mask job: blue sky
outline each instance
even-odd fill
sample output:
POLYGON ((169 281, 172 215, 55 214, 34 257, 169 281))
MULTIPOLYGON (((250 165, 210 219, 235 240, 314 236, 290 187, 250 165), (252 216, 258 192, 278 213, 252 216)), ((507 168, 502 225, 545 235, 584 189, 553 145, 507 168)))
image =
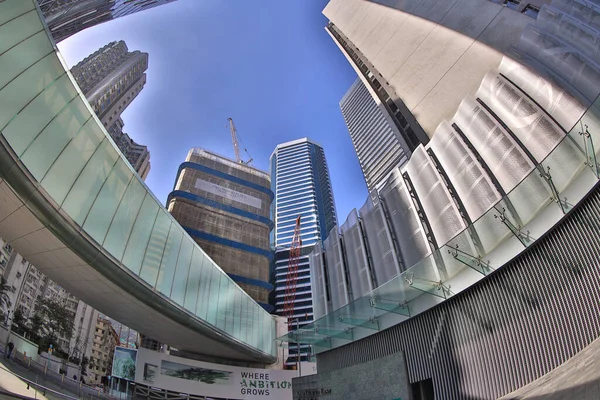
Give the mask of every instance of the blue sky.
POLYGON ((110 41, 124 40, 130 49, 150 53, 146 86, 124 113, 125 131, 137 142, 147 145, 151 153, 152 168, 146 183, 163 203, 172 189, 178 167, 192 146, 202 147, 233 158, 233 149, 227 123, 228 116, 233 118, 242 142, 254 160, 254 166, 268 171, 270 155, 277 144, 308 136, 323 145, 329 166, 340 225, 352 209, 362 206, 367 196, 367 191, 338 102, 357 76, 324 29, 327 20, 321 13, 328 0, 179 0, 173 3, 111 21, 83 31, 59 44, 62 54, 71 66, 110 41))

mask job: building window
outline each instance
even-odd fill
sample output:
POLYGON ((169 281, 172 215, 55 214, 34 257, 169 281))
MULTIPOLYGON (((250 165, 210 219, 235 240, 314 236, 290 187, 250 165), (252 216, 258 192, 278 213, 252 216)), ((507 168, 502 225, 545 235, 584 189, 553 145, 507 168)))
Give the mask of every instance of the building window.
POLYGON ((505 6, 512 9, 517 9, 520 3, 520 0, 505 0, 504 3, 505 6))
POLYGON ((524 8, 525 9, 521 12, 532 18, 537 19, 540 10, 539 7, 537 7, 529 4, 524 8))

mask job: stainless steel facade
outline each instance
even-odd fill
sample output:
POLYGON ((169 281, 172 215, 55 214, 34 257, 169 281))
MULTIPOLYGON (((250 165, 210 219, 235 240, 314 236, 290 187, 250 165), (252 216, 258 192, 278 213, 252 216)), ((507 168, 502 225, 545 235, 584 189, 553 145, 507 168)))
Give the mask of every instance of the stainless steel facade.
MULTIPOLYGON (((596 55, 583 32, 591 32, 594 26, 579 27, 590 22, 590 16, 576 7, 584 3, 568 0, 557 0, 541 7, 535 23, 525 26, 518 42, 511 52, 521 63, 505 56, 496 70, 488 71, 475 92, 462 100, 452 119, 441 122, 426 145, 416 145, 408 162, 392 170, 387 179, 371 197, 382 212, 377 224, 355 231, 363 235, 361 241, 370 245, 380 242, 386 244, 385 248, 369 252, 366 259, 381 258, 381 251, 396 258, 391 271, 381 272, 389 263, 371 262, 368 283, 384 284, 377 276, 390 278, 424 259, 467 229, 471 238, 459 245, 480 256, 489 253, 498 243, 494 228, 481 219, 493 206, 502 200, 516 227, 521 227, 543 208, 548 190, 561 192, 577 176, 578 145, 562 142, 565 136, 600 91, 600 70, 588 60, 596 55), (546 172, 543 162, 556 148, 556 156, 565 158, 565 170, 546 172), (569 63, 550 52, 540 53, 551 48, 560 49, 573 57, 578 63, 569 63), (517 196, 514 189, 526 179, 528 183, 517 196), (369 232, 387 232, 382 238, 363 234, 369 232), (542 172, 537 176, 531 175, 536 168, 542 172), (503 200, 512 191, 512 198, 503 200)), ((324 249, 331 292, 331 305, 334 310, 367 293, 359 283, 352 285, 350 276, 358 274, 362 266, 355 260, 358 249, 354 235, 352 249, 345 249, 341 258, 347 265, 341 269, 326 245, 324 249), (354 292, 354 286, 361 286, 358 296, 354 292), (341 287, 347 294, 338 293, 341 287)), ((347 54, 358 51, 338 29, 330 24, 328 29, 338 44, 347 54)), ((347 95, 343 102, 350 111, 352 95, 369 94, 364 86, 362 91, 355 87, 347 95)), ((600 7, 586 2, 588 13, 600 12, 600 7)), ((350 57, 359 71, 362 58, 350 57)), ((362 105, 353 112, 357 115, 370 107, 362 105)), ((347 242, 348 231, 342 233, 341 243, 347 242)), ((356 4, 370 2, 361 0, 352 0, 356 4)), ((340 2, 336 11, 346 6, 340 2)), ((349 219, 359 219, 352 213, 349 219)))
POLYGON ((123 0, 37 0, 43 13, 49 28, 55 41, 59 42, 82 30, 101 23, 175 1, 176 0, 143 0, 139 1, 123 0))
POLYGON ((377 104, 359 77, 340 101, 340 107, 350 134, 369 192, 379 188, 385 181, 393 169, 406 163, 411 154, 408 146, 395 125, 391 122, 391 117, 383 105, 377 104))
POLYGON ((511 392, 540 377, 566 361, 600 336, 600 323, 596 300, 600 294, 600 223, 600 188, 596 187, 593 192, 559 225, 525 252, 471 288, 454 296, 435 308, 374 335, 339 348, 319 354, 317 360, 319 373, 337 370, 396 354, 400 357, 405 352, 410 383, 432 378, 436 399, 494 399, 511 392))
MULTIPOLYGON (((316 351, 319 371, 332 371, 399 352, 406 352, 410 384, 419 385, 431 380, 436 399, 489 399, 505 395, 552 370, 599 337, 597 307, 587 303, 599 295, 596 280, 599 253, 596 240, 600 208, 598 149, 600 144, 600 69, 596 60, 600 47, 600 25, 594 18, 600 15, 600 3, 580 0, 551 0, 534 12, 521 12, 486 1, 455 1, 401 2, 354 0, 331 0, 324 13, 332 20, 327 30, 360 74, 373 68, 382 73, 372 77, 383 87, 393 89, 421 126, 430 139, 415 146, 407 164, 394 170, 376 196, 374 207, 382 205, 383 216, 376 224, 388 233, 382 253, 394 248, 400 273, 361 297, 354 297, 349 257, 345 254, 345 270, 336 265, 327 247, 320 259, 326 260, 330 288, 347 287, 348 303, 336 309, 335 302, 344 297, 331 290, 332 310, 311 324, 280 338, 291 343, 310 343, 316 351)), ((362 229, 369 250, 376 229, 362 229)), ((347 245, 346 231, 339 241, 347 245)), ((371 269, 376 278, 377 265, 373 263, 371 269)))

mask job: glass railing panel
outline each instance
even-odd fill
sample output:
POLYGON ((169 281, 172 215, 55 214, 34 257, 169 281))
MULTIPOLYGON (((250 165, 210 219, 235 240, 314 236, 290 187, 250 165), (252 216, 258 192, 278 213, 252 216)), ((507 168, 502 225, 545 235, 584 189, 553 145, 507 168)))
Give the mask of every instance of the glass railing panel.
POLYGON ((218 306, 216 318, 216 326, 223 331, 226 332, 226 316, 230 293, 229 292, 229 280, 225 274, 221 274, 219 283, 218 300, 218 306))
POLYGON ((201 258, 202 262, 202 267, 198 272, 200 276, 197 302, 195 314, 202 319, 207 320, 208 311, 210 306, 210 299, 211 293, 210 293, 212 273, 212 264, 206 255, 198 249, 195 249, 193 256, 193 267, 198 263, 197 258, 201 258))
POLYGON ((183 230, 176 224, 172 223, 163 253, 156 284, 156 290, 157 290, 166 296, 170 295, 174 276, 183 237, 183 230))
POLYGON ((575 140, 567 136, 541 164, 550 188, 554 187, 553 194, 562 192, 573 180, 581 171, 585 167, 586 159, 584 151, 575 140))
MULTIPOLYGON (((183 236, 172 285, 170 292, 170 298, 178 304, 184 306, 185 301, 186 289, 189 277, 191 280, 190 265, 192 261, 193 246, 193 242, 190 238, 183 236)), ((197 294, 197 282, 195 285, 197 294)), ((190 280, 189 284, 192 284, 190 280)))
POLYGON ((473 223, 473 229, 476 232, 482 246, 484 253, 489 253, 507 238, 511 235, 511 231, 506 225, 502 223, 499 216, 502 211, 503 210, 511 216, 512 205, 503 199, 481 216, 478 220, 473 223))
POLYGON ((95 152, 105 136, 94 119, 90 119, 85 124, 80 131, 71 141, 59 156, 41 181, 42 186, 54 200, 58 204, 62 204, 77 177, 95 152))
POLYGON ((159 211, 159 207, 151 195, 146 193, 141 207, 136 219, 132 230, 127 242, 124 254, 122 260, 122 264, 132 272, 139 276, 142 264, 149 241, 152 233, 152 229, 156 221, 159 211))
MULTIPOLYGON (((236 315, 236 310, 238 310, 238 305, 236 301, 237 300, 236 295, 239 291, 236 284, 232 281, 228 279, 228 296, 226 309, 225 320, 225 331, 235 337, 235 320, 239 319, 239 315, 236 315)), ((261 317, 264 317, 264 314, 261 314, 261 317)))
POLYGON ((172 223, 166 211, 160 209, 152 230, 152 232, 147 247, 139 276, 152 287, 155 287, 159 271, 162 258, 166 243, 172 223))
POLYGON ((202 270, 204 266, 204 256, 200 250, 196 247, 193 247, 192 252, 192 256, 185 291, 184 308, 192 313, 201 317, 198 312, 197 304, 200 293, 200 288, 203 282, 203 275, 202 270))
POLYGON ((240 330, 240 334, 239 339, 247 343, 249 342, 250 330, 251 321, 249 313, 249 308, 250 310, 252 300, 247 296, 242 296, 240 323, 241 327, 240 330))
POLYGON ((472 227, 462 232, 445 245, 440 249, 446 270, 448 271, 448 280, 457 275, 466 267, 478 272, 483 275, 487 275, 494 270, 489 263, 489 261, 486 261, 479 246, 476 246, 474 242, 478 241, 478 234, 472 227))
POLYGON ((88 120, 92 118, 85 104, 81 98, 76 97, 67 105, 60 112, 35 138, 20 157, 23 163, 28 166, 29 171, 37 181, 41 181, 51 166, 71 140, 74 137, 79 134, 81 129, 88 120))
POLYGON ((403 312, 408 309, 407 305, 409 301, 421 295, 421 291, 407 284, 406 279, 406 272, 403 273, 395 277, 372 291, 370 295, 376 307, 389 309, 394 307, 394 309, 398 308, 397 312, 405 313, 403 312))
MULTIPOLYGON (((35 10, 35 6, 32 0, 21 0, 19 1, 10 1, 0 2, 0 25, 4 25, 5 23, 18 17, 30 11, 35 10)), ((37 24, 41 25, 38 19, 37 24)))
POLYGON ((112 220, 119 204, 133 176, 133 174, 123 160, 119 159, 112 169, 111 173, 103 183, 102 187, 95 200, 83 224, 84 229, 96 242, 103 243, 112 220))
MULTIPOLYGON (((37 94, 58 77, 63 74, 64 70, 58 59, 52 50, 52 46, 45 33, 41 32, 29 38, 25 38, 19 45, 14 47, 0 55, 0 87, 3 90, 10 87, 5 87, 22 74, 32 77, 31 84, 27 91, 30 93, 37 94)), ((9 108, 6 114, 0 112, 0 117, 8 114, 9 108)), ((3 122, 0 126, 4 126, 7 123, 3 122)), ((18 108, 15 107, 17 112, 22 106, 18 108)), ((13 87, 17 86, 13 83, 13 87)))
POLYGON ((507 198, 513 206, 519 218, 510 219, 508 214, 504 214, 510 222, 518 229, 523 227, 535 217, 535 215, 551 201, 552 193, 549 187, 540 173, 540 169, 535 169, 527 175, 511 192, 507 194, 507 198))
POLYGON ((20 45, 13 48, 0 56, 0 81, 0 130, 4 129, 9 121, 35 97, 64 73, 63 69, 55 56, 43 60, 40 66, 34 63, 52 52, 52 46, 45 33, 42 32, 24 40, 20 45))
POLYGON ((129 184, 114 216, 111 223, 107 234, 102 244, 104 248, 116 258, 120 261, 123 256, 128 239, 130 235, 143 202, 146 193, 143 186, 137 179, 131 179, 129 184))
POLYGON ((25 38, 29 37, 44 29, 40 23, 38 15, 35 9, 23 14, 19 17, 6 22, 0 26, 0 37, 2 37, 2 41, 0 41, 0 54, 17 45, 25 38))
POLYGON ((100 191, 118 157, 118 155, 108 140, 104 139, 102 143, 86 165, 71 188, 61 208, 78 224, 82 225, 97 195, 100 191))
POLYGON ((234 290, 234 301, 236 313, 233 319, 232 318, 233 328, 232 335, 239 340, 243 340, 241 337, 242 326, 243 316, 243 309, 244 301, 242 292, 239 290, 234 290))
MULTIPOLYGON (((440 254, 439 249, 438 250, 403 273, 405 282, 411 287, 420 291, 426 293, 440 297, 447 298, 446 290, 444 289, 443 282, 448 279, 440 254)), ((415 297, 410 296, 407 301, 412 301, 415 297)))
POLYGON ((596 169, 598 169, 598 163, 597 156, 600 152, 600 99, 596 98, 594 102, 577 123, 573 127, 569 132, 569 136, 573 138, 575 142, 579 144, 588 158, 589 164, 594 164, 593 160, 595 160, 596 169))
MULTIPOLYGON (((24 79, 30 78, 29 74, 23 73, 1 91, 9 91, 5 94, 11 95, 13 83, 21 84, 23 86, 15 88, 14 98, 7 98, 2 101, 2 107, 10 110, 14 117, 3 130, 3 134, 17 156, 21 156, 31 143, 57 115, 61 113, 70 102, 76 98, 77 94, 69 78, 65 72, 41 90, 35 87, 36 79, 29 81, 24 79), (14 104, 19 104, 15 108, 14 104)), ((2 118, 0 114, 0 126, 2 126, 2 118)))
POLYGON ((222 277, 222 273, 216 268, 210 268, 208 272, 210 277, 206 307, 207 307, 207 312, 206 321, 212 325, 217 326, 217 319, 220 297, 219 299, 220 289, 220 282, 222 277))

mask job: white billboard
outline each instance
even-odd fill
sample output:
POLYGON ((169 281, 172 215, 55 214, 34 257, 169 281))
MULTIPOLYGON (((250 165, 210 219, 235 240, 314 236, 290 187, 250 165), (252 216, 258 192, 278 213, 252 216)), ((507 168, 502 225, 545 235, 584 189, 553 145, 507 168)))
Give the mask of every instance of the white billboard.
POLYGON ((297 376, 297 371, 270 370, 238 367, 202 362, 168 355, 145 349, 138 349, 135 383, 136 382, 158 388, 203 396, 227 398, 252 399, 292 400, 292 378, 297 376))
POLYGON ((205 191, 212 194, 220 196, 226 198, 230 200, 236 201, 258 209, 262 209, 262 200, 256 197, 243 193, 222 186, 202 179, 196 179, 195 188, 205 191))

